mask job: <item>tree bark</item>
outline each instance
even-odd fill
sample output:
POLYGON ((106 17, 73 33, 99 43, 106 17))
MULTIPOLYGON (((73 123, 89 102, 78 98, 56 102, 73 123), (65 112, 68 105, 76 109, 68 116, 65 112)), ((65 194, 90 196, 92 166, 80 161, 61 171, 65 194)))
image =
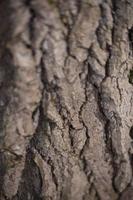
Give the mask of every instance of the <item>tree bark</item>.
POLYGON ((133 62, 133 0, 0 0, 0 7, 0 114, 0 200, 118 200, 133 200, 133 177, 132 173, 133 157, 133 62))

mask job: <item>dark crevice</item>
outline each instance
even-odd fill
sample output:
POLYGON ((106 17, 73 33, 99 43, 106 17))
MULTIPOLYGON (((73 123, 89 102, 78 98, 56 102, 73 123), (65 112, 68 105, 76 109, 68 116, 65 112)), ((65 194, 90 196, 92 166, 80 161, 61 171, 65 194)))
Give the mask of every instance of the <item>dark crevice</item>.
POLYGON ((133 56, 133 27, 130 27, 132 28, 128 30, 128 34, 129 42, 129 46, 131 50, 133 56))
POLYGON ((93 182, 91 185, 90 191, 91 189, 92 191, 92 187, 95 191, 96 193, 96 200, 102 200, 98 192, 96 187, 95 186, 93 182))
POLYGON ((113 14, 112 12, 113 16, 117 10, 117 0, 112 0, 112 8, 113 14))
POLYGON ((133 138, 133 125, 130 130, 129 134, 132 140, 133 138))
MULTIPOLYGON (((106 44, 106 49, 109 54, 105 65, 105 78, 110 77, 111 73, 110 75, 110 60, 112 53, 112 47, 110 45, 106 44)), ((103 81, 104 81, 104 80, 103 79, 103 81)))
POLYGON ((28 46, 30 47, 32 51, 33 57, 35 56, 34 41, 34 36, 35 38, 34 31, 35 33, 34 26, 34 22, 36 18, 36 14, 37 15, 35 11, 32 7, 31 2, 32 4, 32 0, 25 0, 25 4, 26 6, 29 10, 30 15, 29 26, 28 25, 29 31, 29 37, 31 44, 28 46))
POLYGON ((75 130, 71 124, 69 123, 68 127, 69 125, 69 132, 70 144, 73 149, 74 144, 73 137, 73 136, 71 132, 75 130))
MULTIPOLYGON (((88 101, 88 94, 87 93, 89 76, 87 65, 88 65, 88 61, 86 61, 88 60, 84 61, 84 65, 86 69, 87 67, 87 73, 85 79, 84 85, 85 99, 84 103, 81 105, 79 113, 79 119, 86 131, 86 141, 80 153, 80 157, 81 159, 84 151, 84 147, 85 148, 89 141, 89 133, 88 128, 84 121, 82 117, 82 113, 84 108, 88 101)), ((78 75, 81 76, 81 75, 82 74, 78 75)), ((84 70, 86 70, 85 68, 84 70)))
POLYGON ((4 176, 6 172, 7 166, 6 158, 4 154, 3 155, 3 151, 2 154, 0 151, 0 197, 1 199, 4 194, 3 193, 3 188, 4 176))
POLYGON ((16 195, 11 199, 14 200, 43 200, 41 196, 42 184, 42 179, 41 175, 40 170, 34 161, 34 155, 31 151, 31 148, 27 150, 26 162, 24 170, 22 176, 18 191, 16 195))
POLYGON ((128 78, 129 82, 129 83, 133 85, 133 70, 132 68, 129 72, 128 78))

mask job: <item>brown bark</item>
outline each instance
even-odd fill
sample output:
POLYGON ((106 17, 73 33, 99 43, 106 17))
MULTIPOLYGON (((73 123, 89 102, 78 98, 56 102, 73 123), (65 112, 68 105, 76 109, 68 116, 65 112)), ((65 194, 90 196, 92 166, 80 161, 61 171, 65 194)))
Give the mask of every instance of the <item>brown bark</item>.
POLYGON ((120 200, 133 199, 133 179, 132 170, 133 148, 132 144, 133 134, 133 70, 132 66, 133 58, 133 0, 24 0, 1 0, 0 7, 0 114, 0 200, 7 200, 120 200))

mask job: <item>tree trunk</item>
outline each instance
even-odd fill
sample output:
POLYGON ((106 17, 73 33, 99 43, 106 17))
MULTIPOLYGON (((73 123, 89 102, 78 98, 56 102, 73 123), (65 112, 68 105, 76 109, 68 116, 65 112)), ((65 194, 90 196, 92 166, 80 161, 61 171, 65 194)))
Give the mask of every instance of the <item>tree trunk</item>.
POLYGON ((0 200, 118 200, 133 200, 133 177, 132 173, 133 157, 133 70, 133 0, 0 0, 0 7, 0 114, 0 200))

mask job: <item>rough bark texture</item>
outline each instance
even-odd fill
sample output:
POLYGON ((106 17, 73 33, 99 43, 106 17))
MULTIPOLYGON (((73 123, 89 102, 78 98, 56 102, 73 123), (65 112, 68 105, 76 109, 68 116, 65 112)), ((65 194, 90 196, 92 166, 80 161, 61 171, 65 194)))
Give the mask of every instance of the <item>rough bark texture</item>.
POLYGON ((133 157, 133 70, 133 0, 1 0, 0 3, 0 200, 118 200, 129 200, 133 199, 133 177, 132 173, 133 157))

